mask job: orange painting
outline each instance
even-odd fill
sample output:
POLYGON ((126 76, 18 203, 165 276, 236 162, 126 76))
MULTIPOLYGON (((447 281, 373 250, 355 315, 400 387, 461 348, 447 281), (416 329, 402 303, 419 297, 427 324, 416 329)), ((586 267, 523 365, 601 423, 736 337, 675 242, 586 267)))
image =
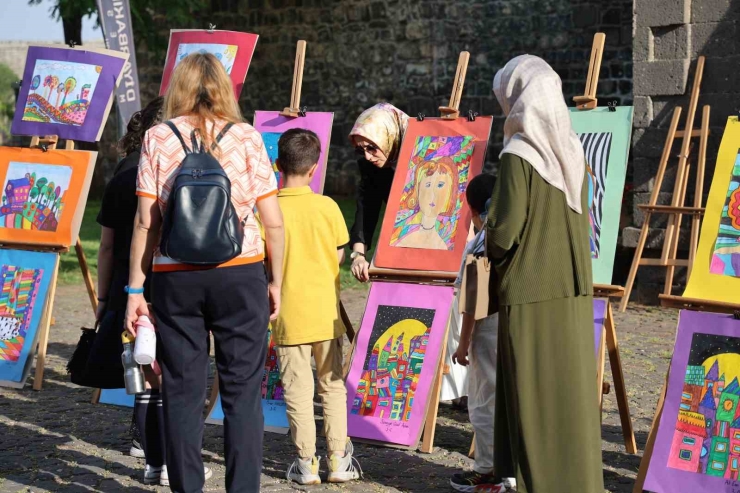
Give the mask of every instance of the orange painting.
POLYGON ((69 247, 75 243, 79 232, 92 176, 97 153, 84 151, 49 150, 45 152, 39 149, 0 147, 0 183, 2 187, 2 196, 0 204, 0 243, 62 247, 69 247))

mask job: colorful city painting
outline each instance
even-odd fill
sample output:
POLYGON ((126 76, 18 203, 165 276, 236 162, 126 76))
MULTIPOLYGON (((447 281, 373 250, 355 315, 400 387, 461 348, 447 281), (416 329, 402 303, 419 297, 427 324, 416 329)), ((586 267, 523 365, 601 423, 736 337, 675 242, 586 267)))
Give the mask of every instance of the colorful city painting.
POLYGON ((396 247, 439 250, 454 250, 455 235, 469 176, 469 171, 473 153, 474 141, 473 136, 451 136, 439 137, 421 136, 416 139, 413 153, 406 173, 406 181, 400 199, 400 203, 389 245, 396 247))
POLYGON ((704 312, 682 311, 679 317, 679 323, 664 407, 645 485, 646 490, 661 493, 731 492, 733 483, 740 487, 740 349, 740 321, 731 316, 704 312))
MULTIPOLYGON (((284 434, 288 432, 289 424, 287 419, 286 404, 284 400, 279 364, 271 328, 268 328, 267 339, 267 350, 261 387, 264 422, 266 431, 284 434)), ((206 420, 207 423, 222 425, 224 417, 220 393, 213 407, 210 411, 206 420)))
POLYGON ((590 243, 592 262, 593 282, 597 284, 613 284, 613 270, 616 252, 624 193, 632 130, 633 108, 627 105, 614 108, 601 107, 586 111, 570 108, 571 127, 578 137, 584 150, 586 162, 590 170, 589 199, 590 243))
POLYGON ((64 62, 52 60, 37 60, 30 85, 30 90, 26 103, 23 117, 23 121, 44 122, 80 126, 84 123, 88 108, 102 70, 102 66, 71 62, 64 62))
POLYGON ((612 140, 612 135, 609 131, 599 133, 583 133, 578 135, 584 149, 587 164, 590 172, 589 199, 590 241, 592 258, 599 258, 600 236, 602 225, 602 215, 605 193, 607 171, 612 140))
POLYGON ((372 286, 359 333, 347 380, 348 432, 350 436, 410 446, 418 441, 440 359, 454 294, 451 287, 385 283, 377 283, 372 286))
POLYGON ((282 175, 277 167, 276 162, 278 155, 278 141, 282 134, 277 132, 264 132, 262 134, 264 145, 273 168, 279 188, 282 188, 282 175))
POLYGON ((722 210, 717 237, 714 247, 710 269, 710 273, 740 278, 740 151, 736 157, 731 173, 726 199, 722 210))
POLYGON ((68 166, 55 166, 42 164, 19 162, 11 162, 3 185, 2 200, 0 207, 0 227, 9 228, 55 232, 65 205, 65 195, 69 185, 72 173, 72 168, 68 166))
POLYGON ((193 53, 199 53, 204 54, 209 53, 214 55, 221 63, 228 74, 231 74, 238 48, 236 45, 209 43, 182 43, 177 48, 177 55, 175 67, 187 56, 193 53))
POLYGON ((8 382, 22 385, 27 376, 35 346, 39 326, 41 322, 49 286, 56 264, 58 254, 4 249, 0 251, 0 386, 8 382))
POLYGON ((492 123, 492 117, 477 117, 474 122, 464 118, 449 120, 440 118, 410 119, 403 139, 375 253, 372 263, 376 268, 409 271, 434 271, 444 278, 455 279, 459 270, 473 218, 464 195, 469 181, 483 170, 492 123))
POLYGON ((322 194, 325 180, 333 120, 333 112, 306 112, 305 116, 293 117, 282 116, 279 111, 263 111, 259 110, 255 112, 254 126, 262 135, 266 150, 277 179, 279 188, 283 186, 282 175, 275 164, 278 154, 278 141, 284 132, 291 129, 303 129, 313 131, 319 139, 321 146, 321 150, 317 168, 310 182, 310 187, 314 193, 322 194))
POLYGON ((61 139, 92 142, 99 141, 113 101, 113 94, 130 54, 118 51, 93 49, 29 46, 27 54, 26 63, 16 104, 11 130, 13 135, 56 135, 61 139))

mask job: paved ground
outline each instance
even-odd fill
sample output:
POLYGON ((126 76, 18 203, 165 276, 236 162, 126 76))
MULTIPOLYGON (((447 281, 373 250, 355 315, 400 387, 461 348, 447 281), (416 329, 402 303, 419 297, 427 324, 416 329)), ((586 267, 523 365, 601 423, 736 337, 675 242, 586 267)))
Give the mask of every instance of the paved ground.
MULTIPOLYGON (((159 489, 142 485, 143 463, 124 454, 129 445, 128 430, 131 414, 129 409, 90 404, 91 391, 68 383, 65 365, 77 342, 80 325, 91 325, 90 309, 84 288, 76 286, 63 286, 58 289, 55 311, 56 324, 52 329, 43 391, 37 393, 30 389, 32 378, 24 391, 0 389, 0 493, 33 492, 145 492, 159 489)), ((442 405, 438 421, 435 452, 429 455, 356 444, 356 454, 365 472, 364 482, 342 486, 324 485, 306 488, 290 485, 284 480, 284 472, 294 456, 287 436, 266 433, 262 492, 277 492, 294 490, 364 492, 449 492, 448 476, 473 463, 465 456, 473 434, 466 414, 442 405)), ((616 318, 638 447, 643 448, 670 356, 677 318, 677 311, 646 307, 634 307, 616 318)), ((627 454, 624 450, 614 394, 605 397, 603 421, 603 459, 607 492, 630 493, 641 457, 627 454)), ((223 441, 220 427, 207 425, 203 457, 216 474, 207 482, 206 491, 222 493, 224 481, 223 441)), ((345 305, 352 319, 359 322, 364 305, 364 292, 352 291, 345 294, 345 305)))

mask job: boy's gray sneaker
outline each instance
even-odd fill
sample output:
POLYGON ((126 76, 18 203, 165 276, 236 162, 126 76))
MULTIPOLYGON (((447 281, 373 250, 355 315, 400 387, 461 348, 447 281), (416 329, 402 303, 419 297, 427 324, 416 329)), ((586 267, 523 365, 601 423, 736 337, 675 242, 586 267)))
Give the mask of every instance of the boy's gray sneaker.
POLYGON ((362 471, 359 462, 353 456, 353 447, 352 442, 348 439, 345 449, 345 454, 343 457, 336 454, 331 454, 327 459, 329 469, 328 482, 333 483, 342 483, 358 479, 362 477, 362 471))

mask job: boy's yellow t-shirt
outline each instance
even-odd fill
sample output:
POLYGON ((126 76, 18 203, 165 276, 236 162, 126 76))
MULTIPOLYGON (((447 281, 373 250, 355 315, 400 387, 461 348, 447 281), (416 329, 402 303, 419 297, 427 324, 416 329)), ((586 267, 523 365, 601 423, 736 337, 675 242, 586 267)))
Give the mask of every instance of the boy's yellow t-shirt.
POLYGON ((309 186, 280 189, 278 200, 283 216, 285 235, 285 245, 281 308, 273 329, 273 335, 276 345, 297 345, 334 339, 344 334, 346 330, 339 315, 340 272, 337 251, 349 243, 349 236, 345 222, 339 207, 331 198, 313 193, 309 186))

